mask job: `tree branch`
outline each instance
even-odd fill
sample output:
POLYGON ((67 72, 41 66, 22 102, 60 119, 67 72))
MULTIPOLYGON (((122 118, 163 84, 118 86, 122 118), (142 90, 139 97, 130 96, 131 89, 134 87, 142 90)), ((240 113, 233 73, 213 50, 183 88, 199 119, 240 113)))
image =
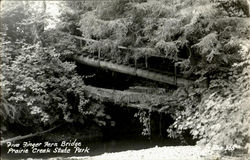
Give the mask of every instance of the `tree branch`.
POLYGON ((63 124, 60 124, 56 126, 47 130, 40 132, 33 133, 23 136, 19 136, 21 135, 11 138, 1 141, 0 145, 2 145, 8 142, 10 142, 18 140, 25 139, 36 136, 44 134, 53 130, 61 126, 63 124))

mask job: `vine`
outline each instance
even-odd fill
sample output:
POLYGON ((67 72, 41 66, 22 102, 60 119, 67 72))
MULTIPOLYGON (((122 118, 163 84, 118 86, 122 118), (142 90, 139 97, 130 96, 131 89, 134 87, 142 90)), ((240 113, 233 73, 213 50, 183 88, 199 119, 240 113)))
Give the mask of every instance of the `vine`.
POLYGON ((151 132, 151 112, 149 111, 139 110, 138 112, 134 114, 134 117, 138 117, 139 118, 139 122, 142 123, 143 126, 142 135, 147 136, 149 136, 150 138, 151 132))

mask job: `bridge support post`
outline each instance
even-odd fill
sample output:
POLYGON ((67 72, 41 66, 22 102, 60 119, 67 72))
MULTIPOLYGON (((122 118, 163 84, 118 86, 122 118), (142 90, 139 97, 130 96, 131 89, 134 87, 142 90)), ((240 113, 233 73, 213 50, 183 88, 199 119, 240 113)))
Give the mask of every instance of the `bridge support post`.
POLYGON ((81 50, 83 45, 82 44, 82 40, 80 38, 80 46, 81 50))
POLYGON ((134 63, 136 69, 137 67, 137 58, 134 58, 134 63))
POLYGON ((99 46, 98 49, 98 62, 100 66, 100 64, 101 52, 101 50, 99 46))
POLYGON ((177 77, 176 65, 174 62, 174 84, 177 85, 177 78, 176 75, 177 77))

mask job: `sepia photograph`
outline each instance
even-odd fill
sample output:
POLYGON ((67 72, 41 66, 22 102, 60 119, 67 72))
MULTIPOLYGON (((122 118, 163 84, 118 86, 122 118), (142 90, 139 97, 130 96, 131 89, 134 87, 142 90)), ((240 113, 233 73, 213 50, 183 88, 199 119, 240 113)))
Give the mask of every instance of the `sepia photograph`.
POLYGON ((250 0, 0 0, 0 139, 0 160, 250 160, 250 0))

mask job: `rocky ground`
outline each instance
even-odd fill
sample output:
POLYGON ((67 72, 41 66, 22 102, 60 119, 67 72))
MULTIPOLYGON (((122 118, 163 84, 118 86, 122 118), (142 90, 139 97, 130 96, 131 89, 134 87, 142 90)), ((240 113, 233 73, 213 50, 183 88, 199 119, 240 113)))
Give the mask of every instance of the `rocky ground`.
MULTIPOLYGON (((155 146, 157 147, 147 149, 137 150, 132 150, 120 152, 112 153, 105 153, 101 155, 90 157, 91 156, 79 157, 72 157, 63 158, 61 157, 49 158, 46 160, 250 160, 250 156, 248 155, 234 156, 221 156, 218 154, 207 149, 201 148, 203 147, 193 146, 180 146, 172 147, 174 146, 164 147, 159 147, 155 146)), ((32 158, 28 158, 27 160, 33 160, 32 158)))

